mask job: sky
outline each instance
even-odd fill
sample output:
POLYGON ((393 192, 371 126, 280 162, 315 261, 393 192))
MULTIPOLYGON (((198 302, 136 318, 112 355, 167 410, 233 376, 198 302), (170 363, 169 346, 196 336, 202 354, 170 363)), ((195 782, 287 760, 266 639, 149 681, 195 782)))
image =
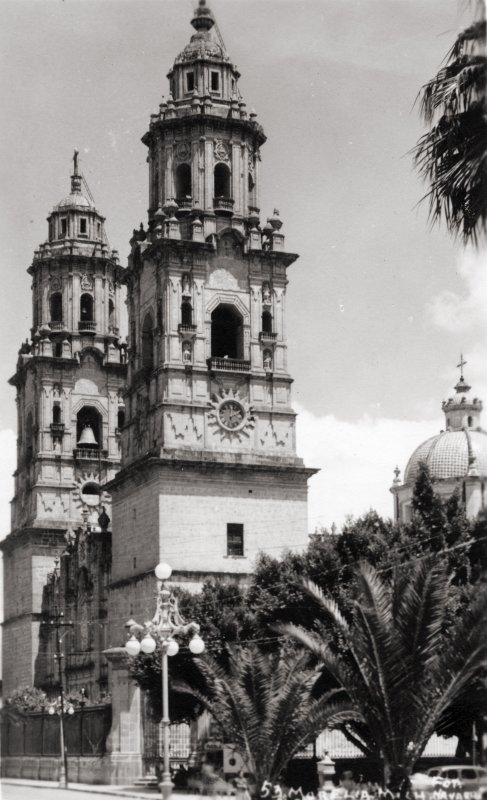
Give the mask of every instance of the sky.
MULTIPOLYGON (((242 73, 240 88, 249 110, 255 108, 269 140, 262 149, 262 222, 277 207, 284 222, 287 249, 301 256, 290 269, 287 301, 289 362, 298 421, 298 448, 307 465, 321 468, 310 484, 310 531, 374 509, 386 517, 392 514, 391 484, 396 463, 403 470, 414 447, 444 427, 440 401, 451 395, 461 351, 467 360, 466 375, 480 397, 487 398, 486 252, 469 251, 454 243, 444 228, 428 226, 427 205, 418 203, 426 189, 413 169, 410 151, 424 130, 415 101, 419 88, 437 71, 458 30, 469 21, 469 7, 458 0, 209 0, 230 55, 242 73)), ((105 220, 109 239, 125 263, 132 229, 147 217, 147 183, 146 149, 140 140, 167 87, 166 73, 191 36, 192 0, 3 0, 0 40, 0 93, 3 135, 0 144, 0 240, 3 286, 0 298, 2 349, 0 384, 0 539, 8 533, 15 460, 15 397, 7 381, 14 372, 18 349, 31 325, 30 279, 26 273, 34 250, 47 236, 46 215, 68 191, 73 148, 80 150, 81 168, 105 220)))

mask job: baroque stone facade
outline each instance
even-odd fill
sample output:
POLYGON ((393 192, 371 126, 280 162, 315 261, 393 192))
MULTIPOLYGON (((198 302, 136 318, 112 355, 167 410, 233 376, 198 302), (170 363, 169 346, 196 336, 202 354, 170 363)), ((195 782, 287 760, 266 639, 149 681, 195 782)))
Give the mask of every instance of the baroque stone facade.
MULTIPOLYGON (((263 227, 259 219, 260 151, 266 138, 254 112, 249 115, 238 88, 239 74, 214 32, 214 16, 203 1, 191 22, 196 31, 168 74, 171 95, 152 119, 143 140, 149 151, 149 216, 147 229, 134 230, 128 268, 124 276, 128 291, 129 327, 128 372, 125 424, 122 435, 122 469, 106 488, 112 493, 114 531, 110 618, 147 614, 153 602, 153 566, 162 559, 172 564, 174 579, 196 589, 206 573, 240 579, 250 572, 260 549, 278 555, 285 547, 305 547, 307 540, 307 481, 313 470, 306 469, 296 454, 295 415, 291 403, 291 380, 287 367, 286 308, 287 271, 298 256, 286 251, 281 218, 276 210, 263 227)), ((119 643, 123 628, 111 626, 112 645, 119 643)))
POLYGON ((54 566, 54 558, 62 554, 75 529, 85 522, 96 529, 102 510, 110 518, 110 497, 101 486, 115 475, 120 463, 120 431, 124 414, 122 388, 126 377, 125 355, 118 336, 122 271, 116 252, 109 249, 104 229, 104 220, 94 205, 78 168, 78 156, 75 152, 70 194, 55 206, 48 219, 48 239, 35 252, 31 267, 33 310, 31 337, 21 346, 16 371, 10 382, 17 390, 18 427, 17 462, 10 534, 2 543, 4 569, 3 685, 6 696, 15 686, 33 684, 34 677, 49 672, 50 666, 39 662, 39 639, 44 585, 54 566))

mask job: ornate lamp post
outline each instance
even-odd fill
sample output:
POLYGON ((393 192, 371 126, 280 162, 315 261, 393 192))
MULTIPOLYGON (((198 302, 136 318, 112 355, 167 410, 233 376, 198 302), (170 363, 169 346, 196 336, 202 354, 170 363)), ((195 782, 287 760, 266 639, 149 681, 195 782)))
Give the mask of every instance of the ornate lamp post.
POLYGON ((205 645, 199 634, 200 626, 194 622, 186 623, 179 613, 177 600, 165 583, 171 576, 172 569, 168 564, 160 563, 155 568, 156 577, 161 581, 161 586, 157 596, 156 612, 152 620, 141 625, 132 620, 127 623, 131 635, 125 646, 127 652, 132 656, 137 656, 141 651, 147 654, 154 653, 159 642, 162 658, 162 717, 161 721, 163 732, 163 773, 160 787, 164 800, 170 798, 173 786, 170 771, 170 726, 168 688, 168 656, 173 656, 177 654, 179 646, 173 636, 191 633, 192 637, 189 644, 190 651, 195 655, 201 654, 204 650, 205 645), (136 633, 141 635, 141 641, 137 638, 136 633))
POLYGON ((66 703, 61 684, 61 694, 56 701, 50 703, 47 710, 49 715, 58 714, 60 723, 60 750, 62 755, 60 764, 59 787, 68 788, 68 767, 67 752, 65 744, 64 723, 65 714, 73 715, 75 709, 70 703, 66 703))

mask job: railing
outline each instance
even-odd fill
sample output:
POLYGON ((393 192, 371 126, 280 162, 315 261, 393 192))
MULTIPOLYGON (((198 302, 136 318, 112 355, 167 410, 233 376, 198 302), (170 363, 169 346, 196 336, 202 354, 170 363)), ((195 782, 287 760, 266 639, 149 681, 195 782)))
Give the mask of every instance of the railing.
POLYGON ((63 436, 65 429, 65 424, 63 423, 51 423, 50 426, 51 434, 59 436, 63 436))
POLYGON ((190 197, 182 197, 178 198, 178 196, 175 201, 179 207, 178 211, 190 211, 192 207, 192 198, 190 197))
POLYGON ((207 360, 207 365, 210 370, 222 371, 245 372, 249 372, 251 366, 250 361, 238 359, 233 359, 222 357, 212 357, 207 360))
MULTIPOLYGON (((2 718, 1 726, 2 752, 4 756, 58 756, 60 751, 60 728, 58 716, 40 712, 16 713, 12 710, 2 718)), ((111 724, 111 707, 108 705, 76 709, 74 714, 65 716, 64 720, 66 748, 69 756, 102 756, 105 752, 105 745, 111 724)))
POLYGON ((178 332, 181 333, 195 333, 197 330, 197 325, 195 324, 186 324, 180 323, 178 326, 178 332))
POLYGON ((259 339, 262 341, 275 341, 277 338, 277 332, 269 332, 261 331, 259 334, 259 339))
POLYGON ((73 458, 80 460, 98 460, 101 458, 106 458, 108 455, 108 451, 94 448, 74 448, 73 451, 73 458))
POLYGON ((224 211, 228 213, 233 213, 234 201, 233 199, 220 197, 213 198, 213 203, 214 209, 220 211, 224 211))
POLYGON ((49 321, 49 326, 52 331, 61 331, 65 329, 65 326, 63 321, 49 321))
POLYGON ((80 320, 78 324, 78 329, 79 331, 83 331, 96 332, 96 322, 94 321, 86 321, 80 320))

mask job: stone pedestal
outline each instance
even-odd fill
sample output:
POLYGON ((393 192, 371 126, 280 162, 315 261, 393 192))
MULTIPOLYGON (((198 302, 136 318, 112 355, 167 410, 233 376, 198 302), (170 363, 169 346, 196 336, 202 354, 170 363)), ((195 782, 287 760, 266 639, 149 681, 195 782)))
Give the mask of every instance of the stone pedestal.
POLYGON ((140 690, 129 676, 129 657, 124 648, 120 647, 105 650, 104 654, 109 662, 109 684, 112 700, 112 725, 107 741, 107 753, 104 758, 105 764, 105 782, 113 784, 123 784, 132 783, 143 775, 143 739, 141 709, 141 694, 140 690))

